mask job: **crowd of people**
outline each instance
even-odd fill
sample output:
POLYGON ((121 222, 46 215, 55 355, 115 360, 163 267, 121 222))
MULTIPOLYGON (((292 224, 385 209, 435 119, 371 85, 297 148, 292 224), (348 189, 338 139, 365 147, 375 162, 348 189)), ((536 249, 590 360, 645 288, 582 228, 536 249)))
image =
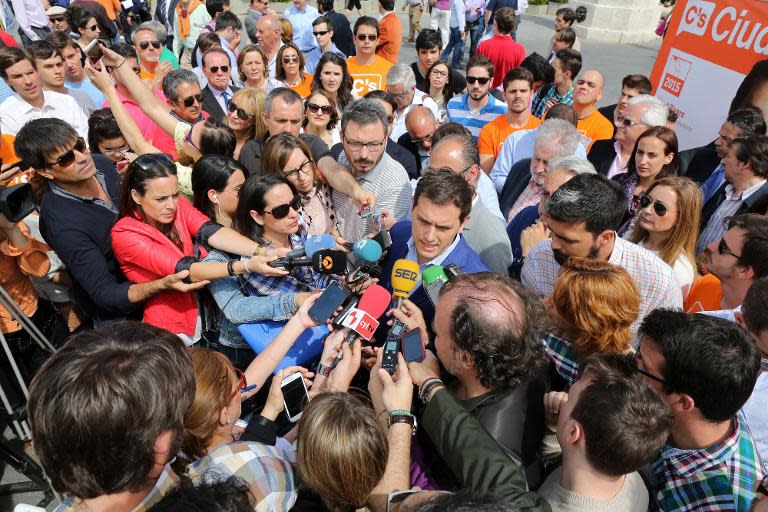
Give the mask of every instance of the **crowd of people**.
MULTIPOLYGON (((143 2, 74 1, 66 7, 14 0, 22 44, 0 32, 0 185, 28 184, 37 207, 17 222, 0 203, 0 284, 57 349, 46 352, 12 314, 0 306, 0 326, 28 392, 33 451, 62 502, 58 511, 301 510, 400 512, 461 511, 768 511, 768 414, 761 404, 768 391, 768 172, 764 60, 745 79, 728 112, 712 112, 723 124, 707 146, 680 151, 674 113, 652 93, 652 82, 640 72, 624 76, 616 103, 602 108, 605 84, 597 56, 582 55, 573 27, 586 12, 559 9, 548 55, 527 51, 516 39, 525 0, 377 1, 379 17, 360 14, 353 23, 328 0, 296 0, 279 16, 265 0, 253 0, 243 20, 230 11, 229 0, 159 2, 155 21, 141 15, 143 2), (377 287, 395 293, 402 260, 413 262, 416 287, 386 310, 369 342, 340 327, 325 328, 311 311, 325 288, 341 286, 357 296, 377 287), (394 322, 421 336, 425 355, 408 363, 400 352, 390 373, 382 346, 394 322), (344 255, 348 270, 331 274, 315 266, 286 263, 324 236, 344 255), (294 376, 309 390, 299 420, 292 421, 281 384, 294 376), (426 272, 435 265, 454 269, 436 298, 427 289, 426 272), (365 263, 350 248, 371 238, 382 241, 379 261, 365 263), (294 350, 317 332, 314 354, 298 362, 294 350), (416 62, 402 62, 403 43, 415 43, 416 62), (273 332, 270 341, 256 346, 253 331, 273 332), (408 8, 408 34, 394 11, 408 8)), ((16 408, 26 401, 3 352, 0 382, 16 408)))

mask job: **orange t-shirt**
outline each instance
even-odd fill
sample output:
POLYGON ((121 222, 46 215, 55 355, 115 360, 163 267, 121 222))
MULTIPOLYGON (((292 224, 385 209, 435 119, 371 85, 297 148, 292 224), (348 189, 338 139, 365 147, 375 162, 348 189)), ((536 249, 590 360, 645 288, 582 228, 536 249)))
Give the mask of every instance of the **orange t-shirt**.
POLYGON ((530 114, 525 125, 519 128, 512 127, 506 120, 506 114, 502 114, 495 119, 484 126, 481 130, 478 139, 478 146, 480 155, 492 155, 497 158, 504 142, 509 135, 517 131, 533 129, 538 127, 543 121, 530 114))
POLYGON ((597 140, 613 139, 614 125, 596 109, 593 113, 586 117, 578 120, 577 127, 582 136, 590 140, 584 142, 588 153, 592 144, 597 140))
POLYGON ((398 64, 399 55, 403 37, 403 28, 400 20, 396 13, 392 12, 387 14, 380 19, 379 39, 376 54, 394 64, 398 64))
POLYGON ((311 94, 311 90, 313 81, 313 75, 305 72, 305 79, 296 86, 288 86, 288 88, 298 93, 302 98, 306 98, 311 94))
POLYGON ((376 90, 386 90, 386 75, 393 64, 380 56, 376 55, 373 63, 365 66, 359 64, 356 55, 347 59, 347 64, 348 70, 353 79, 353 92, 361 97, 370 92, 376 90))
POLYGON ((719 279, 713 275, 708 274, 695 281, 691 287, 690 291, 684 302, 684 310, 689 313, 696 313, 704 311, 717 311, 723 309, 721 303, 723 295, 719 279))

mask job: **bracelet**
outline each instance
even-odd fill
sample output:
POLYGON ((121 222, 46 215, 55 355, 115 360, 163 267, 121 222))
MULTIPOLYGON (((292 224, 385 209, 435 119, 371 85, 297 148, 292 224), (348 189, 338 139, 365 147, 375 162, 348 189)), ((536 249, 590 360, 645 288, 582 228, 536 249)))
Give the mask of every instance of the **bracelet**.
POLYGON ((115 69, 119 69, 126 61, 125 57, 122 62, 118 65, 113 68, 115 69))
POLYGON ((389 416, 400 415, 408 415, 412 414, 410 410, 398 409, 393 410, 389 411, 389 416))
POLYGON ((250 258, 249 259, 243 260, 242 261, 244 269, 244 272, 242 273, 251 273, 247 265, 247 261, 248 262, 250 258))
POLYGON ((422 398, 425 394, 425 390, 426 390, 435 382, 443 382, 438 378, 432 377, 434 378, 429 378, 423 382, 417 393, 419 399, 423 401, 423 398, 422 398))
POLYGON ((326 377, 330 374, 332 369, 331 366, 320 363, 317 368, 315 373, 318 375, 324 376, 326 377))
POLYGON ((260 255, 263 247, 257 244, 256 248, 253 252, 253 256, 256 256, 260 255))
POLYGON ((445 387, 444 383, 439 379, 437 378, 427 379, 418 392, 418 396, 421 402, 425 405, 427 405, 432 393, 436 388, 441 387, 445 387))
POLYGON ((235 276, 234 267, 235 260, 230 260, 228 261, 227 262, 227 271, 229 276, 235 276))

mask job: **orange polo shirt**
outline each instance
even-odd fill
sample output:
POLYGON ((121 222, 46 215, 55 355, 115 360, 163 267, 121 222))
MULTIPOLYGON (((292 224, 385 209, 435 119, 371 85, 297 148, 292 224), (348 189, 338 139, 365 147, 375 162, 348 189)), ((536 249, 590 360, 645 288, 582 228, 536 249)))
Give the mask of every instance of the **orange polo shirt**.
POLYGON ((502 114, 495 119, 484 126, 481 130, 478 139, 478 146, 480 155, 492 155, 497 158, 504 142, 509 135, 517 131, 537 128, 543 121, 530 114, 525 125, 519 128, 512 127, 506 120, 506 114, 502 114))
POLYGON ((398 64, 399 55, 403 37, 403 29, 402 24, 396 13, 390 12, 383 16, 379 21, 379 37, 376 54, 394 64, 398 64))
POLYGON ((692 285, 690 290, 684 302, 684 310, 689 313, 696 313, 704 311, 717 311, 723 309, 721 303, 723 295, 719 279, 713 275, 708 274, 695 281, 692 285))
POLYGON ((588 152, 592 144, 597 140, 603 140, 612 139, 614 127, 612 123, 596 109, 593 113, 586 117, 578 120, 577 127, 582 136, 588 138, 589 142, 584 141, 588 152))

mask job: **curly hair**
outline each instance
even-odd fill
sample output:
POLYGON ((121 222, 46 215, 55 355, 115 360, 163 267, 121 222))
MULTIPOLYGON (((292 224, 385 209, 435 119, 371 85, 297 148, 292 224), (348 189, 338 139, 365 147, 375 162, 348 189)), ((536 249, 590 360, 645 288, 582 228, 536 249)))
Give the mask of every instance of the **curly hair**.
POLYGON ((541 339, 541 332, 544 308, 540 300, 521 284, 506 276, 490 272, 460 275, 441 288, 440 296, 456 291, 458 295, 455 307, 450 317, 454 344, 470 354, 478 371, 478 378, 483 386, 493 389, 512 388, 529 380, 547 363, 541 339))

